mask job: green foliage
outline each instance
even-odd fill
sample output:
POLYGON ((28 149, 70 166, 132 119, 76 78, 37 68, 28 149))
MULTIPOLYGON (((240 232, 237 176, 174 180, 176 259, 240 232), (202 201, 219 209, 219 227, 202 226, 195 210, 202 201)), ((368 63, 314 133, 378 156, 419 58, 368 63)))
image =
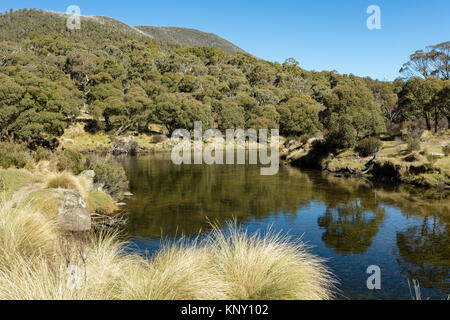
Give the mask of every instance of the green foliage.
POLYGON ((242 52, 244 51, 231 43, 213 34, 204 32, 198 30, 185 28, 171 27, 140 26, 137 26, 138 29, 158 39, 165 40, 190 46, 198 46, 206 49, 215 50, 211 48, 217 48, 231 54, 235 52, 242 52))
POLYGON ((121 200, 128 189, 128 180, 125 172, 122 166, 118 162, 111 158, 100 158, 95 156, 87 157, 85 164, 85 168, 90 170, 94 170, 95 174, 94 183, 98 183, 102 185, 104 191, 110 195, 116 200, 121 200))
POLYGON ((94 191, 89 193, 87 201, 87 205, 91 213, 97 213, 103 215, 111 215, 118 210, 117 206, 111 196, 102 191, 94 191))
POLYGON ((344 83, 335 87, 330 95, 324 101, 326 108, 321 114, 322 121, 327 129, 330 130, 330 141, 337 147, 354 147, 359 140, 367 136, 376 135, 385 131, 385 125, 378 105, 375 101, 371 91, 357 79, 351 79, 344 83))
POLYGON ((212 125, 212 116, 211 107, 200 102, 192 98, 185 97, 185 98, 178 99, 173 95, 165 95, 157 98, 156 105, 156 115, 163 125, 165 125, 169 132, 171 133, 177 129, 181 129, 194 130, 194 121, 202 121, 204 130, 212 125))
POLYGON ((36 162, 45 161, 49 161, 51 160, 53 156, 53 152, 48 149, 42 147, 38 147, 33 154, 33 160, 36 162))
POLYGON ((57 160, 56 161, 56 166, 59 171, 70 171, 77 175, 84 170, 83 161, 83 157, 81 153, 71 150, 67 149, 62 151, 58 150, 55 155, 57 160))
POLYGON ((292 98, 278 107, 278 111, 280 115, 280 128, 281 134, 288 135, 294 135, 298 136, 306 134, 312 134, 318 132, 322 127, 322 126, 319 120, 319 106, 317 102, 308 96, 302 94, 301 96, 292 98))
POLYGON ((409 152, 418 151, 421 149, 420 141, 418 138, 408 137, 407 142, 407 149, 409 152))
POLYGON ((24 168, 27 164, 32 158, 32 156, 30 152, 25 144, 19 144, 7 142, 0 142, 0 166, 6 169, 11 167, 18 168, 24 168))
POLYGON ((355 150, 358 152, 361 157, 366 157, 372 155, 382 146, 382 142, 377 138, 373 137, 369 137, 360 141, 357 146, 355 150))
MULTIPOLYGON (((222 40, 199 31, 141 27, 141 32, 118 21, 103 17, 90 18, 82 17, 83 28, 75 32, 65 29, 65 16, 37 10, 20 10, 0 17, 0 139, 24 141, 34 149, 40 146, 54 149, 57 145, 56 137, 60 136, 68 125, 77 120, 89 121, 89 129, 93 131, 103 130, 116 135, 129 131, 133 133, 149 133, 150 124, 164 124, 171 134, 177 128, 192 130, 194 121, 202 121, 204 128, 217 128, 221 130, 236 128, 280 128, 282 134, 299 136, 323 130, 331 144, 337 147, 354 147, 359 140, 385 131, 384 121, 395 122, 425 118, 431 127, 431 113, 435 119, 450 118, 448 98, 449 83, 420 80, 385 82, 328 72, 312 72, 303 70, 295 59, 289 58, 282 64, 263 61, 237 49, 222 40), (158 38, 168 37, 185 46, 149 37, 145 32, 158 34, 158 38), (180 33, 188 36, 180 39, 180 33)), ((440 44, 433 52, 443 54, 446 44, 440 44)), ((439 73, 445 72, 441 64, 439 73)))
POLYGON ((443 147, 443 151, 445 155, 445 156, 449 156, 450 154, 450 144, 447 144, 447 145, 443 147))
POLYGON ((51 189, 56 189, 60 188, 62 189, 77 190, 77 187, 75 182, 73 178, 69 175, 65 173, 62 173, 50 179, 47 183, 46 188, 51 189))

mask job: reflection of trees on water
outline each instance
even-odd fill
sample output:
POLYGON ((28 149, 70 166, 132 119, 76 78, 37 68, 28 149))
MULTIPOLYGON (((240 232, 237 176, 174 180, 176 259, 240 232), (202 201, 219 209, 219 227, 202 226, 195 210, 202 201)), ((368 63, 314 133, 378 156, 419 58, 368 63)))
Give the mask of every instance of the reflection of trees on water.
POLYGON ((326 230, 323 234, 322 239, 327 246, 332 248, 338 253, 343 255, 354 254, 362 254, 371 246, 372 240, 378 232, 379 225, 383 221, 385 213, 383 209, 376 208, 374 211, 368 211, 361 205, 359 200, 352 200, 345 203, 339 204, 336 209, 328 207, 323 216, 319 217, 318 221, 318 225, 326 230))
POLYGON ((393 251, 397 258, 398 264, 407 275, 409 279, 418 279, 422 287, 429 288, 438 288, 444 294, 450 294, 450 228, 448 224, 443 222, 435 216, 433 217, 424 217, 423 222, 421 226, 410 226, 404 231, 397 233, 397 248, 393 251))
MULTIPOLYGON (((128 203, 131 212, 129 226, 131 234, 147 237, 172 236, 176 234, 195 234, 209 228, 208 219, 223 224, 227 219, 236 218, 239 223, 281 214, 292 220, 303 213, 298 210, 315 202, 323 204, 327 209, 318 213, 318 226, 323 229, 322 241, 340 255, 362 254, 370 247, 385 217, 384 203, 400 208, 405 216, 425 217, 421 226, 411 226, 397 233, 397 246, 394 250, 399 265, 410 278, 418 279, 423 287, 438 287, 445 293, 449 294, 450 239, 448 201, 435 201, 420 197, 420 189, 411 193, 401 187, 375 187, 362 179, 346 179, 285 167, 275 176, 261 176, 258 166, 174 166, 168 157, 151 156, 125 159, 124 164, 130 179, 132 192, 136 195, 128 203)), ((323 210, 321 206, 312 210, 323 210)))
POLYGON ((136 195, 128 203, 129 207, 133 214, 130 218, 131 233, 147 236, 160 236, 162 228, 165 235, 172 235, 176 233, 195 234, 201 229, 209 229, 207 219, 221 223, 233 218, 243 222, 250 218, 258 219, 277 214, 282 214, 288 216, 295 216, 298 208, 309 204, 311 200, 311 183, 307 174, 302 173, 298 170, 292 171, 287 170, 282 174, 275 176, 261 176, 259 166, 174 166, 169 159, 160 159, 156 157, 127 158, 124 163, 130 182, 131 191, 136 195))

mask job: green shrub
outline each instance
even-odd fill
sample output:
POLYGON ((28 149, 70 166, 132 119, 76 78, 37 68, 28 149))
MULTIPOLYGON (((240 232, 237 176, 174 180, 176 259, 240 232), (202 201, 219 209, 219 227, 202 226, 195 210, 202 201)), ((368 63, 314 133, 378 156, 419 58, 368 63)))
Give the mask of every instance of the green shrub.
POLYGON ((49 161, 51 160, 53 156, 53 152, 50 150, 46 148, 40 147, 39 146, 33 154, 33 158, 36 162, 45 161, 49 161))
POLYGON ((93 191, 95 192, 90 192, 87 200, 87 204, 89 209, 91 213, 96 213, 104 215, 111 215, 119 209, 111 196, 102 191, 93 191))
POLYGON ((359 154, 362 157, 367 157, 374 154, 382 145, 381 141, 377 138, 373 137, 369 137, 360 141, 355 149, 359 154))
POLYGON ((164 142, 168 138, 164 135, 157 135, 153 136, 151 140, 153 144, 154 143, 156 144, 159 143, 164 142))
POLYGON ((32 158, 32 157, 26 145, 25 144, 8 142, 0 142, 0 166, 6 169, 12 167, 20 169, 25 167, 32 158))
POLYGON ((443 153, 447 156, 449 156, 450 154, 450 144, 447 144, 447 145, 443 147, 443 153))
POLYGON ((408 137, 407 140, 407 149, 409 152, 418 151, 421 149, 420 141, 418 138, 408 137))
POLYGON ((56 164, 58 172, 59 171, 64 171, 68 170, 72 171, 76 176, 84 170, 83 163, 83 158, 82 154, 76 151, 70 150, 64 150, 62 151, 58 151, 56 154, 57 160, 57 164, 56 164))
POLYGON ((357 133, 355 129, 350 125, 344 124, 336 130, 330 131, 327 137, 327 144, 330 149, 335 149, 350 148, 356 146, 357 137, 357 133))
POLYGON ((128 180, 125 171, 121 165, 111 157, 103 158, 95 156, 91 156, 86 159, 86 163, 85 165, 86 169, 93 170, 95 173, 94 183, 99 183, 103 185, 103 190, 113 197, 113 199, 118 200, 123 199, 124 192, 128 191, 128 180))

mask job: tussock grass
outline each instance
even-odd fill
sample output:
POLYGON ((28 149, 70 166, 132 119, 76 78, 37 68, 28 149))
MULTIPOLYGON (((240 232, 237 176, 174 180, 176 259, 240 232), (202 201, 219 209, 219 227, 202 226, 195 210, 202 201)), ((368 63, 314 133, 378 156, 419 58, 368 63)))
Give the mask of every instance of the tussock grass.
POLYGON ((62 173, 56 175, 48 180, 46 187, 50 189, 56 189, 60 188, 64 189, 77 190, 77 184, 75 180, 72 176, 67 173, 62 173))
POLYGON ((224 233, 217 226, 204 240, 188 241, 181 240, 174 244, 164 244, 159 252, 149 258, 124 251, 124 243, 120 242, 115 234, 107 233, 93 234, 85 241, 77 242, 74 237, 61 234, 54 219, 40 212, 32 205, 21 204, 16 208, 0 206, 0 299, 86 299, 90 300, 103 299, 174 300, 197 299, 213 300, 218 299, 329 299, 333 297, 334 280, 322 260, 308 253, 302 243, 274 233, 249 235, 234 225, 230 225, 224 233), (68 268, 72 265, 79 267, 79 288, 70 287, 68 268))
POLYGON ((24 205, 14 208, 7 206, 5 201, 1 201, 0 210, 0 268, 2 271, 11 267, 16 270, 14 262, 22 257, 26 257, 31 261, 37 257, 54 258, 57 246, 57 233, 56 220, 50 218, 29 205, 24 205))
POLYGON ((111 215, 117 211, 118 211, 118 207, 112 197, 102 191, 94 191, 89 193, 87 200, 87 205, 91 213, 97 213, 103 215, 111 215))
POLYGON ((227 232, 221 231, 217 225, 206 240, 206 247, 210 253, 212 270, 216 277, 224 283, 226 295, 229 299, 250 300, 315 300, 332 299, 335 282, 330 272, 324 265, 324 260, 309 253, 306 245, 302 242, 269 230, 264 235, 259 232, 251 235, 234 224, 229 224, 227 232))
POLYGON ((87 181, 85 177, 74 176, 73 174, 66 172, 55 174, 50 174, 47 181, 46 186, 47 189, 58 189, 58 188, 78 191, 82 196, 87 197, 89 193, 89 186, 87 181))

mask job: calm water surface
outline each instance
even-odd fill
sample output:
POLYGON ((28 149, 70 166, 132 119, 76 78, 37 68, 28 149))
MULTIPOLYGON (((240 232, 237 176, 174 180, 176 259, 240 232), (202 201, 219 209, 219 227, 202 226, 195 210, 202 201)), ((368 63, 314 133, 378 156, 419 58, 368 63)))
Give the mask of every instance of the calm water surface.
POLYGON ((427 197, 439 198, 438 192, 418 190, 407 186, 390 186, 374 185, 367 181, 334 177, 317 171, 305 171, 287 166, 281 168, 277 176, 261 176, 259 166, 243 165, 204 165, 174 166, 170 160, 170 155, 159 154, 150 156, 129 157, 122 159, 134 197, 128 200, 129 214, 128 234, 135 247, 152 253, 159 248, 162 239, 175 238, 182 234, 194 236, 209 229, 208 221, 217 221, 223 225, 231 219, 235 219, 250 231, 265 230, 270 226, 296 237, 300 237, 311 245, 313 253, 328 259, 328 265, 339 279, 343 299, 410 299, 407 279, 417 279, 421 282, 423 298, 446 299, 450 292, 450 200, 431 200, 427 197), (369 275, 365 272, 370 265, 379 265, 382 277, 381 290, 371 291, 367 289, 366 282, 369 275))

